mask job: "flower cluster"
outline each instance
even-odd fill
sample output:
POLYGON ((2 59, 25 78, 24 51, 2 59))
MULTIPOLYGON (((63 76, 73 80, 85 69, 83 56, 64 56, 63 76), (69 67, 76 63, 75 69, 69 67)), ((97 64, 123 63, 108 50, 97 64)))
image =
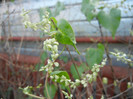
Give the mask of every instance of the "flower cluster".
POLYGON ((133 63, 132 65, 132 60, 128 58, 128 57, 125 53, 119 52, 114 53, 116 52, 109 52, 113 55, 116 56, 117 60, 117 61, 121 61, 127 64, 130 64, 132 67, 133 63))
POLYGON ((101 63, 101 65, 95 64, 94 65, 92 69, 92 74, 85 74, 83 75, 81 80, 77 79, 74 81, 76 82, 74 82, 69 79, 67 79, 63 74, 60 78, 58 75, 53 75, 49 77, 55 81, 55 82, 60 81, 60 83, 63 83, 64 81, 65 85, 65 86, 69 86, 74 89, 80 84, 81 84, 85 87, 87 87, 88 82, 91 83, 93 81, 95 81, 99 71, 100 71, 100 67, 103 67, 106 63, 107 59, 104 59, 101 63))
POLYGON ((72 99, 73 95, 71 94, 70 96, 67 92, 63 91, 62 92, 65 96, 65 98, 72 99))
POLYGON ((46 11, 45 13, 45 17, 44 15, 42 21, 36 23, 32 23, 30 20, 29 15, 28 16, 29 11, 24 11, 23 9, 23 13, 20 15, 23 16, 23 23, 27 29, 29 27, 36 31, 37 30, 39 29, 45 32, 45 33, 48 32, 49 28, 50 21, 49 20, 49 12, 46 11))
MULTIPOLYGON (((127 9, 130 11, 132 10, 132 6, 131 5, 127 3, 128 4, 124 3, 128 0, 120 0, 122 1, 114 4, 109 5, 111 4, 108 4, 105 2, 104 1, 100 2, 100 5, 104 5, 101 7, 106 8, 118 8, 119 7, 127 9)), ((126 9, 125 12, 126 13, 127 13, 126 9)), ((98 5, 98 7, 99 7, 99 6, 98 5)))
POLYGON ((43 67, 41 67, 40 71, 46 70, 47 71, 50 73, 52 72, 54 68, 53 67, 54 64, 57 68, 59 65, 59 63, 54 61, 58 58, 59 54, 58 53, 58 47, 59 43, 54 39, 56 38, 51 38, 53 39, 46 39, 48 40, 44 41, 44 45, 43 49, 49 51, 51 51, 52 52, 51 57, 53 59, 48 59, 47 65, 43 67))
POLYGON ((91 71, 92 71, 92 74, 88 74, 90 73, 83 75, 82 79, 83 78, 81 81, 81 83, 84 87, 88 87, 87 86, 88 81, 90 83, 93 81, 95 81, 99 71, 100 71, 100 68, 104 66, 106 63, 107 59, 104 59, 101 63, 101 65, 95 64, 94 65, 91 71))
POLYGON ((75 82, 71 81, 71 79, 67 79, 63 74, 60 78, 58 75, 53 75, 49 77, 55 81, 55 82, 60 81, 60 83, 65 83, 65 86, 69 86, 74 89, 76 88, 76 85, 77 87, 80 83, 80 80, 78 79, 75 80, 75 82))
POLYGON ((23 90, 24 94, 30 94, 32 92, 33 88, 32 86, 28 86, 24 88, 19 88, 23 90))

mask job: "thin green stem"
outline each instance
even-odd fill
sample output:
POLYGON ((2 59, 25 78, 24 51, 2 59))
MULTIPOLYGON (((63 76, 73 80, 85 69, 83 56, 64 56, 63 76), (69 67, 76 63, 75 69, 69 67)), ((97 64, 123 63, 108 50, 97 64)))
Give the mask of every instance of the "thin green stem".
POLYGON ((66 47, 64 45, 63 49, 59 55, 60 56, 62 54, 66 47))
POLYGON ((48 88, 47 87, 48 75, 48 71, 46 75, 45 85, 46 91, 48 98, 49 99, 51 99, 49 95, 48 88))
POLYGON ((77 68, 73 58, 68 47, 66 45, 66 48, 68 51, 73 63, 77 73, 80 79, 81 79, 80 75, 77 68))
POLYGON ((54 22, 52 18, 51 21, 55 27, 56 30, 58 30, 58 28, 54 22))

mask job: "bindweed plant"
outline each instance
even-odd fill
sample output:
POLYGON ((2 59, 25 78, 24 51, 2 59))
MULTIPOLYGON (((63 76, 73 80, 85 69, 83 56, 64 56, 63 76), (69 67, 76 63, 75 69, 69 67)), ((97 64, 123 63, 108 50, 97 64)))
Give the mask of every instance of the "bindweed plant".
MULTIPOLYGON (((62 97, 64 94, 65 98, 71 99, 74 98, 74 91, 80 86, 82 86, 87 89, 89 86, 89 84, 91 84, 96 81, 99 72, 101 67, 105 66, 107 59, 109 62, 109 55, 107 48, 106 48, 104 40, 102 41, 102 45, 100 42, 97 46, 97 48, 91 48, 87 49, 85 57, 86 57, 86 61, 89 66, 88 68, 86 65, 86 69, 79 68, 74 65, 74 70, 72 66, 71 71, 72 71, 76 72, 78 76, 74 76, 75 80, 71 79, 71 78, 66 70, 56 69, 54 68, 60 67, 60 64, 56 61, 59 56, 61 55, 65 48, 70 52, 67 46, 68 45, 70 45, 74 47, 75 51, 79 54, 80 54, 76 46, 75 34, 71 26, 65 19, 61 19, 58 21, 53 17, 49 17, 49 12, 46 11, 44 16, 42 16, 42 20, 40 22, 34 23, 30 22, 29 17, 28 15, 29 11, 23 11, 22 15, 24 19, 24 24, 26 28, 31 28, 34 30, 41 30, 51 38, 45 40, 43 43, 43 50, 51 52, 51 54, 48 60, 46 65, 41 67, 39 70, 41 73, 41 71, 45 71, 46 72, 45 76, 45 80, 44 97, 35 95, 32 92, 33 88, 32 86, 28 86, 22 89, 24 93, 35 98, 39 98, 42 99, 46 98, 50 99, 54 98, 54 96, 58 88, 62 94, 62 97), (58 50, 59 44, 64 44, 64 48, 60 54, 58 50), (104 51, 106 52, 107 58, 103 59, 104 51), (49 79, 53 84, 49 85, 49 79), (54 89, 54 91, 50 92, 50 88, 54 89), (82 70, 83 71, 78 71, 78 70, 82 70), (89 72, 87 71, 91 71, 91 73, 89 72)), ((101 27, 103 27, 107 29, 111 32, 112 37, 115 38, 115 34, 120 23, 121 15, 121 11, 117 8, 123 4, 125 0, 121 2, 121 4, 120 5, 116 5, 112 7, 105 5, 99 7, 97 6, 98 4, 97 0, 83 0, 81 8, 82 13, 86 16, 86 18, 89 22, 93 19, 96 18, 99 24, 99 29, 102 37, 104 36, 103 35, 101 27), (108 8, 110 9, 109 13, 105 13, 104 8, 108 8), (99 9, 98 11, 96 10, 99 9), (114 21, 116 22, 111 22, 114 21)), ((131 60, 126 58, 126 54, 116 53, 112 52, 110 53, 114 55, 119 59, 117 60, 121 60, 126 63, 131 63, 132 61, 131 60)), ((92 95, 88 95, 87 99, 92 99, 92 95)), ((103 83, 107 84, 107 79, 104 79, 103 83)))
MULTIPOLYGON (((76 89, 79 85, 83 85, 84 88, 87 87, 88 83, 93 83, 91 82, 95 81, 99 71, 100 71, 100 67, 102 67, 105 65, 106 61, 106 59, 101 62, 101 65, 95 64, 92 67, 92 74, 88 73, 86 74, 82 74, 82 75, 81 79, 75 79, 75 81, 72 81, 69 76, 67 72, 66 71, 62 71, 56 70, 55 72, 55 67, 58 67, 59 65, 59 63, 54 61, 58 58, 60 54, 61 56, 61 52, 59 55, 58 48, 59 43, 67 45, 73 45, 78 54, 80 54, 76 47, 76 45, 75 36, 73 31, 70 25, 66 20, 62 19, 57 23, 56 19, 52 17, 53 18, 48 18, 49 13, 47 12, 46 11, 46 16, 42 17, 44 18, 41 22, 35 23, 31 23, 33 22, 28 21, 28 12, 24 11, 24 12, 22 15, 24 18, 25 19, 24 24, 27 29, 29 27, 35 30, 40 29, 47 33, 51 38, 44 41, 43 46, 44 51, 50 51, 51 53, 50 57, 47 61, 47 63, 46 65, 41 67, 39 71, 46 71, 45 86, 47 95, 45 96, 50 99, 51 99, 51 95, 50 97, 47 86, 49 76, 54 83, 59 84, 65 88, 67 89, 67 91, 63 90, 62 92, 65 96, 67 98, 72 99, 73 96, 71 92, 76 89), (44 27, 44 29, 41 28, 44 27), (50 26, 50 31, 49 29, 50 26), (49 30, 49 34, 48 32, 49 30), (69 28, 66 28, 67 27, 69 28)), ((39 96, 32 95, 31 91, 32 89, 33 88, 28 86, 23 89, 23 91, 24 93, 33 97, 37 98, 38 97, 39 99, 39 96)), ((41 96, 40 98, 42 98, 41 96)))

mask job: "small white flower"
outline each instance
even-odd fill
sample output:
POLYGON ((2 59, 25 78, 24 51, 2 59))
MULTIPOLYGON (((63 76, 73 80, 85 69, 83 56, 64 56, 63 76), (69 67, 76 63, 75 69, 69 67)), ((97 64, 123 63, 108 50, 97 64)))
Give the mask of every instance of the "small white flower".
POLYGON ((59 55, 60 54, 55 54, 56 59, 59 55))
POLYGON ((55 77, 51 76, 49 77, 52 79, 55 77))
POLYGON ((123 54, 123 57, 126 57, 126 54, 123 54))
POLYGON ((95 72, 94 71, 92 75, 95 77, 97 76, 97 73, 95 72))
POLYGON ((52 62, 49 58, 48 60, 48 64, 51 64, 52 62))
POLYGON ((88 78, 92 75, 89 74, 87 74, 86 77, 88 78))
POLYGON ((46 68, 46 71, 48 71, 48 68, 46 68))
POLYGON ((85 87, 87 87, 87 83, 86 83, 82 85, 85 87))
POLYGON ((101 70, 98 68, 97 67, 96 72, 99 72, 101 70))
POLYGON ((65 85, 66 86, 70 85, 69 84, 66 80, 65 85))
POLYGON ((71 81, 72 80, 68 80, 69 84, 71 81))
POLYGON ((130 60, 132 59, 127 59, 128 62, 132 61, 130 60))
POLYGON ((63 74, 61 77, 62 79, 66 79, 66 78, 63 74))
POLYGON ((63 80, 62 78, 60 81, 61 83, 65 81, 63 80))
POLYGON ((103 83, 106 84, 108 83, 108 79, 105 77, 103 77, 103 83))
POLYGON ((81 84, 83 84, 84 86, 85 82, 84 80, 83 80, 81 80, 81 84))
POLYGON ((72 98, 73 96, 71 93, 70 97, 72 98))
POLYGON ((59 78, 59 76, 55 75, 55 79, 58 80, 59 78))
POLYGON ((75 83, 80 83, 80 80, 78 79, 74 80, 77 82, 75 83))
POLYGON ((60 63, 56 62, 53 64, 57 67, 60 65, 58 64, 60 63))
POLYGON ((49 44, 47 45, 48 49, 51 49, 53 47, 49 44))
POLYGON ((53 46, 53 51, 58 52, 58 46, 56 45, 53 46))
POLYGON ((59 43, 58 42, 54 42, 54 45, 59 45, 59 43))
POLYGON ((46 30, 44 30, 44 32, 49 32, 46 30))

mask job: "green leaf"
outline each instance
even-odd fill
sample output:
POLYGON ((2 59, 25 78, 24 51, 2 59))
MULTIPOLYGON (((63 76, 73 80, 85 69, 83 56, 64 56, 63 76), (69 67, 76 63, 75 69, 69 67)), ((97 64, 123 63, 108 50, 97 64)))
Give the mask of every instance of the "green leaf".
POLYGON ((53 17, 55 17, 59 15, 61 13, 59 12, 65 9, 64 3, 62 3, 58 1, 56 4, 55 9, 53 12, 53 17))
POLYGON ((68 74, 66 71, 55 71, 50 74, 52 75, 58 75, 60 78, 63 74, 67 79, 71 79, 70 78, 68 74))
POLYGON ((89 22, 95 17, 94 11, 95 9, 95 5, 98 0, 84 0, 82 1, 81 10, 82 12, 86 17, 89 22))
POLYGON ((112 8, 108 14, 103 11, 100 11, 97 16, 98 20, 103 27, 107 29, 112 33, 112 36, 114 39, 116 31, 119 26, 121 17, 121 11, 120 10, 116 8, 112 8))
POLYGON ((66 90, 66 88, 68 92, 71 93, 70 90, 69 86, 65 86, 65 84, 60 84, 61 89, 66 90))
POLYGON ((58 34, 57 32, 55 38, 59 43, 63 44, 74 45, 72 41, 68 36, 63 34, 63 33, 58 32, 58 34))
POLYGON ((66 44, 71 45, 74 47, 78 54, 80 54, 76 47, 75 32, 74 34, 73 30, 71 26, 66 20, 62 19, 60 20, 59 20, 58 24, 57 22, 58 30, 60 32, 57 33, 55 37, 58 42, 62 44, 66 44))
MULTIPOLYGON (((48 94, 49 92, 50 99, 54 99, 54 97, 56 93, 57 89, 55 85, 53 84, 49 85, 51 84, 47 84, 48 94)), ((44 93, 47 98, 48 98, 46 90, 46 89, 45 87, 44 93)))
POLYGON ((102 44, 98 44, 98 48, 89 48, 86 52, 86 57, 85 55, 86 59, 86 60, 90 68, 91 69, 94 64, 100 64, 101 60, 102 61, 104 53, 104 46, 102 44))
POLYGON ((50 22, 51 20, 51 24, 50 31, 54 32, 52 31, 57 31, 57 20, 53 17, 49 18, 50 22))
POLYGON ((11 2, 14 2, 14 0, 11 0, 11 2))
MULTIPOLYGON (((65 76, 67 78, 65 79, 70 79, 70 78, 67 72, 65 71, 55 71, 50 74, 52 76, 56 75, 60 78, 55 82, 57 82, 61 84, 66 87, 65 84, 65 82, 60 82, 62 76, 65 76)), ((54 81, 54 80, 53 79, 53 81, 54 81)))
POLYGON ((48 56, 46 52, 44 52, 42 53, 40 59, 41 57, 41 63, 44 63, 48 56))
POLYGON ((65 88, 70 92, 70 90, 69 86, 65 86, 65 82, 60 82, 61 78, 62 75, 66 77, 66 79, 70 79, 70 78, 67 72, 65 71, 55 71, 50 74, 52 76, 57 75, 59 78, 57 81, 61 86, 62 89, 66 89, 65 88))
POLYGON ((51 31, 53 31, 49 33, 52 33, 49 35, 55 34, 57 35, 54 35, 55 38, 59 43, 64 44, 72 45, 74 47, 78 54, 80 54, 76 47, 75 33, 74 33, 72 28, 70 24, 65 20, 63 19, 59 20, 59 22, 57 22, 57 20, 53 17, 52 16, 49 20, 51 21, 51 31))
POLYGON ((75 35, 75 33, 74 33, 72 28, 70 24, 64 19, 60 19, 58 23, 57 24, 58 27, 62 33, 70 38, 74 44, 76 44, 75 35))
POLYGON ((49 7, 44 8, 40 8, 39 10, 40 20, 44 19, 41 17, 46 14, 43 12, 48 11, 49 13, 49 17, 55 17, 59 15, 61 11, 65 9, 64 3, 58 2, 57 2, 55 6, 55 7, 54 11, 51 11, 49 7))
POLYGON ((80 75, 81 77, 82 75, 82 74, 86 69, 86 67, 87 69, 86 64, 81 64, 80 66, 76 66, 79 73, 80 74, 78 75, 78 74, 74 65, 75 64, 72 64, 70 70, 74 79, 80 79, 79 76, 80 75))
POLYGON ((42 16, 46 14, 43 12, 48 11, 49 13, 49 17, 55 17, 59 15, 61 11, 65 9, 64 3, 58 2, 57 2, 55 6, 55 8, 52 12, 51 9, 48 7, 44 8, 40 8, 39 11, 40 18, 42 21, 42 16))
POLYGON ((53 21, 52 24, 54 23, 57 27, 57 21, 54 17, 50 17, 50 22, 52 20, 53 21))

